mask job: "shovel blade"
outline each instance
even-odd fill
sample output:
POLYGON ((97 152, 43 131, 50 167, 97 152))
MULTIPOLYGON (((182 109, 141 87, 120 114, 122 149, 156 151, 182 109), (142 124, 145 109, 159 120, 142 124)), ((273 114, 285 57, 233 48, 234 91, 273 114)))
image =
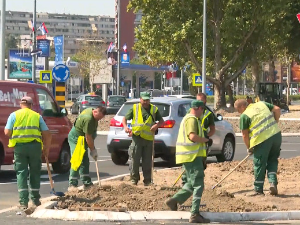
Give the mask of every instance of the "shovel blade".
POLYGON ((62 197, 66 195, 62 192, 57 192, 54 190, 53 190, 49 193, 59 197, 62 197))

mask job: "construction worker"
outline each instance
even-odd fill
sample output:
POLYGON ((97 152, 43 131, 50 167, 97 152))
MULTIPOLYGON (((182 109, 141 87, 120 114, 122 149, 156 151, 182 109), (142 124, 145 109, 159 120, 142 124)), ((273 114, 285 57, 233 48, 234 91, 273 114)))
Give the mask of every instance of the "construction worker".
POLYGON ((282 138, 280 130, 277 123, 278 123, 281 113, 280 108, 269 103, 261 101, 249 105, 245 99, 238 99, 234 105, 235 109, 241 114, 240 119, 240 128, 242 132, 243 140, 247 148, 249 154, 253 154, 254 158, 253 162, 254 166, 254 174, 255 178, 254 185, 254 192, 249 194, 249 196, 264 195, 263 189, 266 171, 267 169, 267 175, 270 185, 270 195, 278 195, 277 185, 278 183, 277 177, 278 161, 280 154, 282 138))
POLYGON ((25 95, 20 102, 20 109, 10 114, 4 131, 5 135, 10 137, 8 147, 14 147, 14 168, 16 172, 19 197, 19 208, 24 210, 28 208, 29 194, 27 181, 29 175, 31 199, 35 207, 41 205, 39 192, 40 184, 41 166, 42 162, 41 157, 43 152, 44 157, 48 157, 51 141, 51 134, 41 115, 32 110, 33 101, 31 97, 25 95))
POLYGON ((95 147, 94 141, 97 135, 97 131, 98 123, 106 114, 106 108, 102 106, 98 106, 97 108, 88 108, 83 111, 82 112, 75 121, 74 125, 69 133, 68 138, 69 146, 70 144, 71 155, 73 155, 75 149, 77 144, 78 139, 80 136, 84 136, 85 144, 85 152, 81 163, 78 170, 76 171, 71 168, 69 178, 69 186, 68 191, 73 191, 77 190, 78 184, 78 180, 79 176, 84 185, 83 187, 85 191, 93 185, 89 173, 89 166, 88 147, 90 150, 90 155, 96 162, 98 156, 97 151, 95 147))
POLYGON ((199 212, 200 203, 204 187, 204 171, 203 160, 206 156, 206 141, 210 145, 212 144, 212 140, 204 137, 204 133, 198 119, 203 116, 203 113, 205 109, 205 104, 201 101, 197 100, 193 100, 191 104, 191 111, 183 119, 180 125, 176 146, 176 163, 181 164, 182 162, 184 170, 186 171, 187 181, 180 191, 178 192, 171 198, 166 201, 167 206, 172 210, 175 211, 177 210, 177 204, 183 204, 192 194, 193 196, 191 212, 191 216, 189 220, 190 223, 207 223, 211 221, 202 217, 199 212))
POLYGON ((127 113, 123 119, 123 125, 125 129, 125 132, 132 136, 132 142, 129 148, 128 153, 131 161, 130 161, 129 167, 132 185, 136 185, 140 179, 139 170, 140 160, 142 157, 142 167, 144 179, 143 181, 145 186, 151 185, 152 157, 152 151, 154 136, 155 131, 162 125, 164 121, 156 106, 150 104, 150 93, 146 92, 140 92, 140 103, 134 105, 127 113), (127 120, 131 120, 132 131, 127 124, 127 120), (154 122, 159 121, 158 124, 154 122))
MULTIPOLYGON (((203 115, 199 120, 201 121, 201 126, 204 132, 204 136, 207 138, 211 138, 214 135, 215 131, 215 127, 214 116, 212 112, 205 107, 203 115)), ((203 102, 206 107, 207 96, 204 93, 199 93, 196 95, 196 99, 203 102)), ((187 181, 186 173, 183 173, 182 176, 182 187, 187 181)), ((204 169, 206 169, 207 165, 206 159, 208 158, 204 156, 203 161, 204 165, 204 169)), ((206 149, 208 155, 208 146, 206 146, 206 149)))

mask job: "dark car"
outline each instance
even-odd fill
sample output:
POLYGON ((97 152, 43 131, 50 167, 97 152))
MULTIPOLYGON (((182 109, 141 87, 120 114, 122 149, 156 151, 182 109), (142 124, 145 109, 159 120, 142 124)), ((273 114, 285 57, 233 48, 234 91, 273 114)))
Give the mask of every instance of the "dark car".
POLYGON ((118 95, 109 95, 106 104, 107 113, 110 114, 116 114, 121 107, 126 101, 126 98, 124 96, 118 95))
POLYGON ((73 114, 79 114, 85 109, 93 107, 101 106, 105 106, 105 102, 103 100, 100 96, 96 95, 84 94, 86 95, 81 95, 76 99, 75 99, 73 104, 70 108, 70 113, 73 114))

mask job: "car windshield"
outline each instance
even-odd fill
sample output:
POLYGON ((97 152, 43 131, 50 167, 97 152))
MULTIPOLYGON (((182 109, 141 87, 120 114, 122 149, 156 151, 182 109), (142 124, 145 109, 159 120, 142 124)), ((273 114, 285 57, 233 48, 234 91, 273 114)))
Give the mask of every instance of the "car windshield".
POLYGON ((90 101, 102 101, 101 97, 99 96, 85 96, 85 100, 90 101))
MULTIPOLYGON (((165 117, 169 116, 170 112, 170 105, 161 103, 151 103, 154 105, 158 107, 158 111, 159 111, 162 117, 165 117)), ((128 104, 124 104, 120 111, 118 112, 118 116, 125 116, 129 110, 130 109, 132 108, 133 104, 136 104, 134 103, 126 103, 128 104)))
POLYGON ((115 97, 111 97, 110 96, 109 101, 114 102, 119 102, 123 104, 126 100, 124 97, 120 97, 114 96, 115 97))

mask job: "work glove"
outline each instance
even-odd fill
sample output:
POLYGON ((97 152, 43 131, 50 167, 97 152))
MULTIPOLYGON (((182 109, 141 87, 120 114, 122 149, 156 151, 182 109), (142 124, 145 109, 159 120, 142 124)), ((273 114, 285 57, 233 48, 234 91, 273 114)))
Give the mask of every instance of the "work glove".
POLYGON ((97 151, 95 148, 94 150, 90 150, 90 156, 96 161, 97 161, 98 153, 97 155, 97 151))
POLYGON ((212 146, 213 142, 213 140, 209 138, 208 142, 207 143, 208 147, 212 146))
POLYGON ((253 153, 253 148, 249 148, 251 149, 247 149, 248 155, 252 155, 253 153))

